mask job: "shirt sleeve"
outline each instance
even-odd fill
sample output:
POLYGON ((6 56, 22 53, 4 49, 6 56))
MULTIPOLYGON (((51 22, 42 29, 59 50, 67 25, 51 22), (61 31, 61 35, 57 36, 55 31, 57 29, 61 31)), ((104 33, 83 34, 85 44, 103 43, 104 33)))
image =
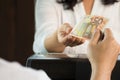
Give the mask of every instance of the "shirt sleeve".
POLYGON ((58 18, 56 9, 54 3, 55 3, 54 0, 38 0, 36 1, 35 10, 35 36, 33 46, 33 51, 38 54, 41 54, 48 53, 48 52, 45 47, 44 45, 44 41, 46 37, 46 36, 50 35, 57 29, 58 25, 58 18))
POLYGON ((48 36, 50 35, 57 29, 58 25, 58 18, 56 9, 54 3, 55 0, 36 0, 35 11, 35 34, 33 46, 33 51, 38 54, 43 54, 48 53, 48 52, 45 47, 44 45, 44 41, 47 35, 48 36))

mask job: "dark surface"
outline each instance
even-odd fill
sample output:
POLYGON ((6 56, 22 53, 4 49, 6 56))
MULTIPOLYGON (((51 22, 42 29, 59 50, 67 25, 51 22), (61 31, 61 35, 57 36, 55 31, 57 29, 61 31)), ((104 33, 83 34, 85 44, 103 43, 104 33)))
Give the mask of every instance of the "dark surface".
MULTIPOLYGON (((33 56, 29 58, 26 65, 29 67, 31 67, 35 69, 42 69, 46 71, 46 72, 52 80, 90 80, 91 71, 91 67, 89 62, 88 59, 72 58, 66 57, 64 56, 63 58, 63 56, 59 58, 57 55, 57 57, 53 56, 52 57, 50 56, 33 56)), ((112 79, 110 80, 120 80, 120 61, 118 60, 116 65, 114 69, 112 75, 112 79)))
POLYGON ((42 69, 47 73, 50 78, 52 78, 52 80, 78 80, 82 79, 85 80, 89 80, 90 74, 90 70, 89 72, 90 68, 90 65, 87 65, 90 63, 86 60, 88 59, 84 59, 72 58, 73 59, 66 57, 60 58, 53 56, 55 57, 51 56, 53 57, 48 56, 44 57, 45 56, 37 56, 39 57, 29 58, 28 61, 27 66, 30 67, 34 68, 35 69, 42 69), (86 77, 87 76, 89 77, 86 77))

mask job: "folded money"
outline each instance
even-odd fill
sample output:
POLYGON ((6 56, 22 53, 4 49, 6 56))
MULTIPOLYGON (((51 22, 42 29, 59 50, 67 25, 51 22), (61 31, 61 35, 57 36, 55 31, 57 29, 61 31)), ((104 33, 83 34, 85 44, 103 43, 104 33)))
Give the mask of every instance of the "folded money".
POLYGON ((97 28, 101 30, 103 29, 105 25, 108 21, 109 20, 105 18, 105 17, 93 15, 88 15, 84 17, 73 29, 70 34, 70 35, 75 36, 81 38, 90 39, 97 28))

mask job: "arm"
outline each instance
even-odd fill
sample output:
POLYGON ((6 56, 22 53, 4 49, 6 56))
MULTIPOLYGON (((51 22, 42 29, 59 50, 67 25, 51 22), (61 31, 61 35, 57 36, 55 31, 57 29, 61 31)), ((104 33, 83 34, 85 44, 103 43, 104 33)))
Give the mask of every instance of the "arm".
POLYGON ((46 48, 44 42, 45 44, 45 41, 46 37, 51 36, 56 30, 58 26, 58 18, 57 14, 58 15, 56 10, 54 6, 54 3, 52 1, 54 0, 36 0, 35 9, 35 37, 33 47, 34 52, 37 53, 48 53, 48 50, 46 48))
POLYGON ((110 80, 111 76, 111 73, 115 65, 118 55, 118 54, 120 50, 120 45, 118 44, 114 38, 110 29, 106 29, 105 32, 105 36, 103 40, 99 41, 100 33, 100 32, 98 29, 95 33, 89 44, 88 49, 88 55, 87 55, 89 60, 91 64, 92 70, 91 80, 110 80))
POLYGON ((34 48, 35 53, 40 53, 55 52, 63 52, 66 46, 75 46, 83 43, 84 41, 84 39, 80 39, 69 35, 70 31, 71 33, 72 27, 67 23, 66 23, 60 26, 57 24, 59 23, 58 20, 58 15, 56 10, 54 6, 54 1, 52 4, 52 1, 46 0, 37 0, 36 7, 36 13, 35 11, 36 19, 36 31, 35 35, 34 48))
POLYGON ((49 52, 62 52, 65 48, 67 46, 71 46, 71 47, 82 44, 83 42, 84 44, 85 39, 75 37, 71 35, 69 35, 72 29, 72 28, 68 23, 64 23, 66 24, 60 25, 62 26, 58 28, 56 32, 52 35, 46 38, 45 43, 45 47, 46 45, 47 50, 49 50, 49 52))

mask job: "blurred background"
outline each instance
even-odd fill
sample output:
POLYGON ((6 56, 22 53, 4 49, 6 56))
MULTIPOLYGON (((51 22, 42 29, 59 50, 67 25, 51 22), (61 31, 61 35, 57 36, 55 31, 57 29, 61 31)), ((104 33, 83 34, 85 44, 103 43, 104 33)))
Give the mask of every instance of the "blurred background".
POLYGON ((25 63, 28 57, 32 55, 33 53, 32 46, 34 38, 34 1, 32 0, 0 0, 0 57, 1 57, 7 60, 13 61, 17 61, 21 63, 23 65, 25 65, 25 63))

